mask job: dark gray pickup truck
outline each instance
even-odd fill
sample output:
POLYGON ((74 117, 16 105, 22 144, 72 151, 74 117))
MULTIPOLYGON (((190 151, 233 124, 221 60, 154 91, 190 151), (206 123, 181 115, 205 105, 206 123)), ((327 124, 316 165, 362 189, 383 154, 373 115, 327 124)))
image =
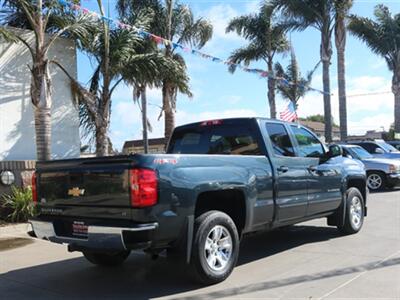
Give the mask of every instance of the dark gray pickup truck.
POLYGON ((155 256, 163 250, 186 261, 196 277, 203 283, 212 284, 226 279, 235 266, 239 253, 239 240, 248 233, 263 230, 268 230, 317 218, 327 218, 328 225, 335 226, 344 234, 353 234, 361 229, 366 211, 366 174, 362 165, 341 155, 340 147, 333 145, 327 150, 311 131, 296 124, 260 118, 236 118, 195 123, 176 128, 169 143, 167 154, 151 155, 136 155, 51 161, 39 163, 33 179, 33 188, 38 214, 31 222, 36 236, 57 243, 68 244, 68 251, 81 251, 88 260, 95 264, 112 266, 122 263, 133 249, 142 249, 155 256))

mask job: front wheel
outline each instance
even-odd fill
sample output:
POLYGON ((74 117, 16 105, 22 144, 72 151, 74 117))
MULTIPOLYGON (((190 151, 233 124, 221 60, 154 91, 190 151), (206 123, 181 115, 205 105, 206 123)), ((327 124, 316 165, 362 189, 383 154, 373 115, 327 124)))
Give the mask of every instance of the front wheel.
POLYGON ((354 234, 360 231, 363 225, 365 209, 363 196, 358 189, 353 187, 348 189, 346 195, 346 201, 345 206, 346 204, 344 224, 337 227, 339 231, 344 234, 354 234))
POLYGON ((382 190, 385 186, 385 178, 384 174, 379 172, 373 171, 374 172, 369 172, 367 178, 367 184, 368 188, 372 191, 377 191, 382 190))
POLYGON ((108 253, 106 252, 102 253, 96 252, 84 251, 83 254, 86 259, 92 263, 96 265, 102 266, 106 266, 108 267, 120 265, 127 259, 130 253, 130 251, 124 251, 108 253))
POLYGON ((205 284, 214 284, 225 280, 231 273, 237 262, 239 250, 239 237, 237 229, 232 219, 225 213, 218 211, 209 211, 198 217, 195 222, 195 234, 191 261, 193 272, 197 280, 205 284))

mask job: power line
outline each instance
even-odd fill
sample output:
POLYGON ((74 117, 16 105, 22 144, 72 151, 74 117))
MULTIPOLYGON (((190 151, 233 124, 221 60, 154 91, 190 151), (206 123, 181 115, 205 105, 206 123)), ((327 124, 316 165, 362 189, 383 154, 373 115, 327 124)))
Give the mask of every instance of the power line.
POLYGON ((393 92, 389 91, 379 91, 381 92, 376 92, 364 93, 348 95, 346 96, 347 98, 356 97, 366 96, 377 95, 386 94, 390 94, 393 92))
POLYGON ((77 4, 69 3, 65 0, 57 0, 61 5, 83 13, 84 14, 91 15, 98 19, 118 27, 119 28, 132 30, 138 33, 142 38, 148 38, 152 40, 161 47, 171 47, 182 51, 208 60, 217 63, 221 63, 231 67, 238 68, 245 72, 258 75, 262 78, 268 78, 276 80, 277 84, 284 86, 297 86, 302 89, 318 92, 322 94, 329 94, 321 90, 308 86, 287 80, 287 78, 275 76, 267 71, 258 69, 250 68, 241 64, 235 63, 229 60, 222 59, 199 51, 156 35, 146 31, 146 30, 127 24, 121 22, 112 18, 101 15, 96 12, 84 8, 77 4))

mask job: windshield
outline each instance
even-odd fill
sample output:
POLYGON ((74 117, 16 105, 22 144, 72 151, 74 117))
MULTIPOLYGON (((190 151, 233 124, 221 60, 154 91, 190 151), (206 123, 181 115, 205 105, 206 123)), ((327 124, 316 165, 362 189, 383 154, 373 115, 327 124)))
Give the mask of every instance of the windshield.
POLYGON ((361 160, 373 158, 373 156, 364 149, 362 147, 356 146, 358 147, 348 147, 347 149, 353 157, 354 158, 361 160))
POLYGON ((387 152, 399 152, 398 150, 391 145, 385 142, 381 141, 376 141, 377 144, 387 152))

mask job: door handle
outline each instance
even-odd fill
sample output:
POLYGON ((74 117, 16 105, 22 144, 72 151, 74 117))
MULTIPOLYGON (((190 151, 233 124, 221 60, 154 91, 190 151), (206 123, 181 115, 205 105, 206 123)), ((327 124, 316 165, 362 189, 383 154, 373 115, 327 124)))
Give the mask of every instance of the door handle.
POLYGON ((289 171, 289 168, 286 166, 281 166, 277 168, 278 171, 282 173, 285 173, 289 171))

